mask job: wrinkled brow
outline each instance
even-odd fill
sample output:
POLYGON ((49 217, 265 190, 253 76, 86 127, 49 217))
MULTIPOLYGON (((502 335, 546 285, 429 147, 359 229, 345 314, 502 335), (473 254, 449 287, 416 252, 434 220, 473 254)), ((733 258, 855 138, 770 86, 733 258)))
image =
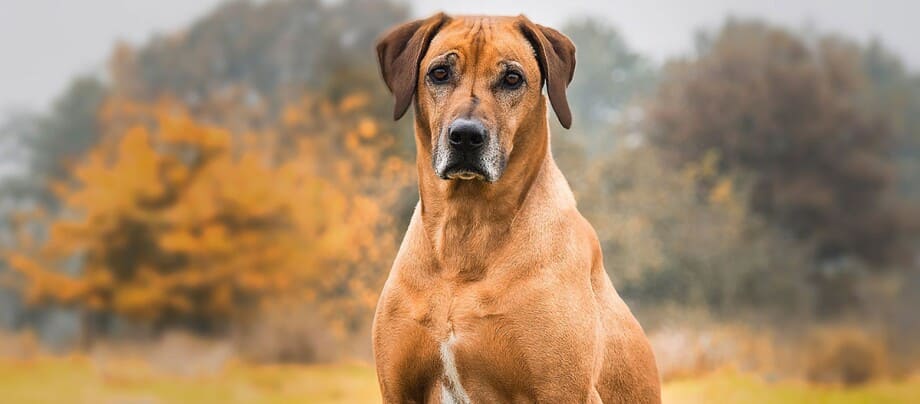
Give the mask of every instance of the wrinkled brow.
POLYGON ((458 52, 455 50, 450 50, 431 59, 428 65, 429 69, 434 66, 440 64, 454 64, 458 56, 458 52))
POLYGON ((502 68, 504 70, 515 70, 523 72, 524 68, 522 64, 515 60, 502 60, 498 63, 502 68))

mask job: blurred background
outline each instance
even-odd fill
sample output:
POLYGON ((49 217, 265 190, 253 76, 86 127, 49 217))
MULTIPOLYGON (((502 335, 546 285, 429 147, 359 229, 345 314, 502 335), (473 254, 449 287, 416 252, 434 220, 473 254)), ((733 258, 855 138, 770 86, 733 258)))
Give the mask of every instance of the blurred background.
POLYGON ((919 3, 907 1, 665 1, 653 2, 533 1, 526 3, 372 0, 187 1, 0 1, 0 268, 0 396, 4 402, 264 402, 359 403, 379 401, 368 332, 378 294, 418 198, 411 119, 391 121, 392 100, 380 78, 372 45, 390 26, 442 10, 455 13, 520 14, 563 31, 576 43, 579 63, 568 95, 575 117, 572 131, 553 126, 553 152, 604 247, 606 270, 649 334, 657 355, 667 402, 907 402, 920 396, 920 90, 919 3))

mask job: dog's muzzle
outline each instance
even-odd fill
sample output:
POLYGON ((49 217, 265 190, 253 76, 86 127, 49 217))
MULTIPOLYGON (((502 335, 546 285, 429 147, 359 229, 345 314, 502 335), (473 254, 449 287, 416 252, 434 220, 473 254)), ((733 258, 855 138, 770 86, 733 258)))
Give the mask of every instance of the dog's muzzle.
POLYGON ((480 121, 462 118, 453 121, 448 127, 446 131, 440 138, 433 156, 433 164, 437 175, 441 178, 447 180, 481 180, 489 182, 496 182, 500 177, 504 168, 504 157, 497 140, 480 121))

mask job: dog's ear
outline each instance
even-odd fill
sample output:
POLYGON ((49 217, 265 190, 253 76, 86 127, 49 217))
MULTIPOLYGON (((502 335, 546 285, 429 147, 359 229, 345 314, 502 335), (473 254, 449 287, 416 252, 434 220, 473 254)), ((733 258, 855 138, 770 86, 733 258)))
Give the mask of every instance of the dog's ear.
POLYGON ((445 14, 439 13, 426 19, 413 21, 396 27, 379 39, 376 48, 380 69, 384 80, 391 93, 395 96, 394 120, 400 119, 405 113, 409 106, 416 91, 419 69, 419 64, 426 51, 431 40, 448 18, 445 14))
POLYGON ((566 95, 566 88, 573 78, 575 67, 575 46, 568 37, 554 29, 534 23, 521 14, 519 24, 521 30, 534 49, 547 89, 550 102, 561 125, 568 130, 571 126, 572 118, 566 95))

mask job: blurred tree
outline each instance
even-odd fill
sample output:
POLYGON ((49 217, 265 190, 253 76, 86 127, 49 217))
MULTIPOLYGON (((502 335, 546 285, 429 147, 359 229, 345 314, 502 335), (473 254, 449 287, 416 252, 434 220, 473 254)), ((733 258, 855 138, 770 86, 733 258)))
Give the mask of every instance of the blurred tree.
POLYGON ((279 123, 281 138, 298 139, 298 153, 281 154, 284 158, 296 163, 302 170, 335 185, 347 197, 344 211, 303 209, 305 215, 321 214, 328 217, 330 231, 339 236, 336 246, 344 255, 325 260, 322 287, 317 289, 318 299, 326 303, 321 309, 328 317, 338 319, 335 323, 341 333, 367 331, 379 294, 410 216, 418 200, 414 163, 392 152, 406 133, 397 133, 388 116, 383 123, 378 119, 374 97, 368 93, 356 92, 335 103, 327 99, 304 96, 283 108, 279 123))
POLYGON ((675 170, 663 162, 660 151, 648 144, 621 148, 594 163, 589 171, 587 185, 592 190, 579 197, 579 207, 595 227, 604 250, 605 265, 621 294, 636 306, 700 308, 721 316, 739 315, 752 310, 762 314, 787 316, 791 313, 800 313, 807 303, 807 291, 802 286, 808 262, 808 249, 786 240, 751 216, 745 199, 749 192, 741 181, 717 170, 718 158, 712 153, 680 170, 675 170), (701 195, 696 184, 702 180, 714 185, 701 195))
POLYGON ((64 211, 52 218, 48 240, 29 238, 25 228, 15 250, 5 253, 10 264, 26 280, 26 296, 32 303, 57 302, 81 307, 86 315, 86 331, 105 330, 111 318, 125 318, 157 327, 184 326, 204 332, 218 332, 244 320, 266 300, 294 295, 320 299, 330 317, 346 328, 373 307, 389 255, 396 248, 391 216, 383 204, 396 199, 400 183, 408 183, 407 170, 397 158, 380 158, 379 128, 366 112, 368 96, 355 95, 340 105, 318 102, 327 117, 297 106, 286 108, 285 129, 336 117, 344 134, 318 134, 301 140, 293 152, 280 153, 273 133, 238 134, 194 120, 179 105, 165 101, 149 106, 115 98, 103 108, 102 119, 122 134, 104 139, 74 171, 74 181, 56 186, 64 211), (61 270, 75 259, 82 264, 74 277, 61 270), (389 179, 386 186, 371 187, 369 173, 389 179), (336 158, 335 144, 355 157, 351 159, 336 158), (368 194, 386 187, 389 193, 368 194), (135 122, 125 129, 124 122, 135 122))
POLYGON ((700 36, 698 57, 669 64, 658 92, 650 107, 649 131, 651 139, 669 153, 670 158, 680 166, 714 152, 719 158, 719 170, 752 176, 753 186, 750 203, 753 210, 801 239, 814 243, 817 266, 811 275, 819 290, 818 311, 831 314, 858 301, 852 287, 862 265, 850 262, 854 258, 868 263, 871 269, 880 269, 904 255, 903 212, 893 198, 894 167, 890 162, 894 137, 891 122, 867 104, 870 100, 870 83, 858 45, 835 37, 820 37, 809 43, 788 32, 756 22, 729 20, 715 37, 700 36))
POLYGON ((721 170, 740 170, 756 177, 751 203, 755 210, 799 236, 816 241, 819 260, 851 255, 876 263, 883 263, 896 255, 899 238, 898 218, 889 207, 893 168, 889 161, 893 136, 889 123, 880 116, 863 107, 867 82, 858 51, 852 44, 832 38, 822 38, 813 47, 787 32, 758 23, 732 20, 725 25, 716 37, 701 44, 701 52, 696 59, 670 64, 650 111, 650 138, 665 149, 679 165, 694 161, 711 152, 719 154, 721 170))
MULTIPOLYGON (((245 130, 249 127, 272 125, 269 120, 289 104, 299 102, 304 93, 323 96, 335 103, 358 92, 374 99, 364 109, 374 114, 385 128, 380 132, 396 141, 386 152, 406 158, 415 156, 410 119, 392 124, 390 95, 380 79, 373 50, 376 38, 387 29, 409 18, 407 5, 381 0, 349 0, 338 2, 325 2, 317 0, 286 0, 261 3, 234 1, 225 4, 181 33, 155 38, 143 47, 133 49, 125 45, 117 46, 110 59, 113 92, 125 98, 153 101, 165 95, 180 100, 197 119, 218 123, 230 130, 245 130), (226 112, 252 111, 262 109, 262 115, 254 117, 238 117, 226 112), (246 108, 227 108, 222 104, 240 104, 246 108)), ((297 133, 283 132, 281 142, 297 142, 285 136, 297 133)))
POLYGON ((371 88, 382 93, 372 52, 374 41, 383 31, 409 17, 407 6, 386 1, 356 0, 325 2, 318 0, 288 0, 260 3, 233 1, 225 4, 181 33, 156 38, 137 52, 121 49, 113 55, 113 63, 117 66, 116 90, 133 98, 150 99, 166 93, 175 95, 191 106, 222 91, 227 85, 242 86, 252 90, 252 96, 266 98, 274 109, 283 105, 287 97, 296 98, 305 90, 341 97, 360 87, 371 88))
POLYGON ((889 122, 894 134, 892 155, 896 170, 898 194, 908 203, 903 207, 907 212, 907 218, 916 218, 907 224, 916 238, 920 236, 920 216, 920 75, 908 71, 899 58, 888 50, 879 41, 872 41, 862 49, 864 69, 869 78, 871 85, 870 97, 867 103, 870 109, 884 117, 889 122))

